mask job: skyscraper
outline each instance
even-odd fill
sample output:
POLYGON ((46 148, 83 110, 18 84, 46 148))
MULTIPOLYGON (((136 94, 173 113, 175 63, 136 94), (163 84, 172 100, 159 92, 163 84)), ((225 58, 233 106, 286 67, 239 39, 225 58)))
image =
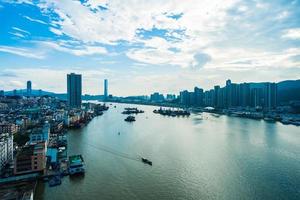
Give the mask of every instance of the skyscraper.
POLYGON ((81 100, 82 92, 82 76, 79 74, 72 73, 67 75, 67 92, 68 102, 68 106, 72 108, 80 108, 82 99, 81 100))
POLYGON ((270 110, 276 108, 277 104, 277 84, 275 83, 265 83, 264 90, 264 105, 265 109, 270 110))
POLYGON ((104 79, 104 100, 107 100, 108 96, 108 83, 107 79, 104 79))
POLYGON ((204 99, 203 89, 196 87, 194 89, 195 105, 198 106, 203 106, 203 97, 204 99))
POLYGON ((218 106, 219 99, 218 99, 220 95, 219 94, 220 86, 218 85, 216 86, 214 86, 214 95, 213 102, 214 100, 213 104, 215 108, 216 107, 218 106))
POLYGON ((32 93, 32 83, 29 79, 29 81, 27 81, 27 94, 29 97, 32 93))

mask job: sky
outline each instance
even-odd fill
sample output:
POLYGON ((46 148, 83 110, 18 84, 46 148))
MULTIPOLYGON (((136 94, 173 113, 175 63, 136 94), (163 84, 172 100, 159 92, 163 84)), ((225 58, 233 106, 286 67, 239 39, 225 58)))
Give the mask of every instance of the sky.
POLYGON ((194 86, 209 89, 216 85, 224 85, 227 78, 237 83, 244 82, 261 82, 265 81, 276 82, 289 79, 300 79, 300 0, 156 0, 39 0, 0 0, 0 89, 9 90, 25 88, 27 79, 33 82, 33 88, 60 93, 66 92, 66 74, 73 72, 83 74, 83 93, 94 94, 103 94, 103 79, 109 79, 109 93, 117 96, 140 95, 148 95, 153 92, 170 93, 176 94, 185 89, 192 90, 194 86))

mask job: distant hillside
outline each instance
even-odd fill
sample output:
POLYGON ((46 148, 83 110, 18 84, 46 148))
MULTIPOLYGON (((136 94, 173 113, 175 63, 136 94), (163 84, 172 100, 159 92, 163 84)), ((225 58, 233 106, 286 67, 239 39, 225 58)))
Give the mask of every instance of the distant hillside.
MULTIPOLYGON (((32 95, 35 96, 40 96, 47 95, 51 96, 55 94, 56 93, 40 90, 32 90, 32 95)), ((16 90, 16 95, 25 95, 27 94, 27 90, 25 89, 19 89, 21 90, 16 90)), ((5 91, 5 95, 12 96, 10 95, 14 95, 14 91, 5 91)))
MULTIPOLYGON (((32 96, 44 96, 46 95, 56 97, 62 100, 67 100, 67 94, 65 93, 56 93, 40 90, 32 90, 32 96)), ((99 100, 103 99, 103 95, 82 95, 82 100, 99 100)), ((21 90, 16 90, 16 95, 25 96, 27 95, 27 90, 25 89, 19 89, 21 90)), ((10 96, 14 95, 14 92, 12 91, 5 91, 5 95, 10 96)))
POLYGON ((285 104, 291 101, 296 101, 294 100, 300 101, 300 80, 289 80, 280 82, 277 84, 278 88, 278 101, 285 104))

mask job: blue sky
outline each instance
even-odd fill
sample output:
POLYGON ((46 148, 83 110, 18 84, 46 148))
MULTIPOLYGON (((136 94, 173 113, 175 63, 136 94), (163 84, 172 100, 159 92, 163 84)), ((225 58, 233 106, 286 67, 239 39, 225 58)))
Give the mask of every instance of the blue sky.
POLYGON ((117 0, 113 1, 105 0, 44 0, 40 1, 18 0, 1 0, 0 5, 0 89, 9 90, 17 88, 24 88, 27 80, 32 80, 33 87, 56 92, 66 92, 66 74, 72 72, 83 74, 83 93, 98 94, 103 93, 103 78, 109 79, 109 91, 115 95, 135 95, 149 94, 155 91, 166 93, 176 93, 184 89, 192 89, 195 85, 207 89, 217 84, 223 85, 226 79, 230 78, 234 82, 280 81, 287 79, 300 79, 300 0, 289 1, 285 0, 246 0, 189 0, 185 1, 177 0, 153 0, 127 1, 117 0))

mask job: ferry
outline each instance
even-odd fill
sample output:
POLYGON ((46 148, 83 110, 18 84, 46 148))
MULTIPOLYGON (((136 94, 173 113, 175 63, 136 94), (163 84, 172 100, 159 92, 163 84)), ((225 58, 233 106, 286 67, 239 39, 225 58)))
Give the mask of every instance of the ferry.
POLYGON ((69 156, 69 164, 68 168, 70 176, 71 175, 77 174, 81 174, 85 173, 85 166, 84 161, 82 155, 71 155, 73 156, 69 156))

